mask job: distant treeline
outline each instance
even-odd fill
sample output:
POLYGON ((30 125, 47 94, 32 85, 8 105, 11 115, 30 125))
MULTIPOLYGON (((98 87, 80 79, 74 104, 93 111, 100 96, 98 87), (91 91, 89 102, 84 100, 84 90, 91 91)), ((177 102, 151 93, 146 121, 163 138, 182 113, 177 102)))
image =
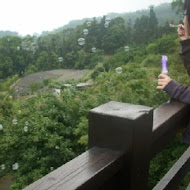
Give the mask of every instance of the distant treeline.
POLYGON ((4 37, 5 36, 18 36, 18 33, 17 32, 7 31, 0 31, 0 38, 4 37))
MULTIPOLYGON (((171 4, 169 3, 163 3, 158 6, 154 7, 155 15, 156 13, 159 25, 165 25, 165 21, 177 23, 181 20, 178 14, 180 13, 176 14, 176 8, 172 8, 171 4)), ((117 17, 121 17, 122 18, 127 22, 130 20, 132 24, 134 24, 136 19, 142 16, 143 15, 149 15, 149 9, 147 6, 147 9, 140 10, 133 12, 115 13, 109 13, 106 15, 105 16, 110 18, 113 19, 117 17)), ((80 20, 73 20, 68 23, 68 24, 63 26, 59 28, 54 30, 53 32, 68 28, 75 27, 82 24, 86 21, 91 20, 93 20, 93 18, 84 18, 80 20)), ((99 21, 101 20, 101 17, 96 17, 96 20, 99 21)), ((49 33, 47 31, 43 33, 45 34, 49 33)), ((127 8, 126 9, 127 11, 127 8)))
MULTIPOLYGON (((176 8, 172 9, 172 7, 170 3, 163 3, 158 6, 154 7, 155 15, 156 13, 159 25, 165 25, 165 21, 177 23, 180 21, 180 18, 178 14, 176 14, 176 8)), ((106 15, 105 16, 110 18, 113 19, 117 17, 121 17, 122 18, 127 22, 130 20, 131 23, 134 24, 136 19, 142 16, 143 15, 149 15, 149 10, 147 6, 147 9, 140 10, 133 12, 115 13, 109 13, 106 15)), ((71 21, 67 24, 56 29, 52 31, 43 31, 41 35, 46 35, 53 32, 53 33, 61 30, 70 28, 74 28, 77 26, 82 24, 87 21, 95 19, 93 18, 82 18, 84 19, 77 20, 73 20, 71 21)), ((18 34, 17 32, 5 31, 0 31, 0 37, 2 37, 8 35, 12 35, 17 36, 18 34)), ((102 17, 96 17, 96 19, 99 23, 101 21, 102 17)))

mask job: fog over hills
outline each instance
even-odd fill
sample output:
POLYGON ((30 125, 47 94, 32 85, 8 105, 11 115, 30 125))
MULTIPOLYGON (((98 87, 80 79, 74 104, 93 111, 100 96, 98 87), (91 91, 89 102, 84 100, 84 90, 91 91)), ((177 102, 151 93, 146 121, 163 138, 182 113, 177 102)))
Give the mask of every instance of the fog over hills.
MULTIPOLYGON (((163 3, 158 6, 154 7, 154 10, 157 17, 160 25, 164 25, 168 20, 168 22, 177 23, 175 24, 179 23, 180 19, 179 15, 176 14, 176 10, 172 10, 171 4, 169 3, 163 3)), ((143 15, 149 15, 149 8, 141 10, 139 10, 134 12, 116 13, 109 13, 104 16, 111 18, 112 19, 113 19, 117 17, 122 17, 126 22, 130 20, 133 25, 136 19, 136 18, 140 17, 143 15)), ((69 28, 73 28, 84 23, 85 21, 89 20, 89 21, 94 19, 95 18, 96 18, 97 21, 100 21, 102 17, 94 17, 94 18, 85 18, 78 20, 71 20, 68 24, 61 26, 54 30, 50 31, 43 31, 41 34, 43 35, 50 33, 54 32, 53 33, 69 28)), ((0 37, 1 37, 8 35, 12 35, 17 36, 20 34, 18 32, 14 31, 0 31, 0 37)), ((36 34, 36 35, 40 35, 40 34, 36 34)))

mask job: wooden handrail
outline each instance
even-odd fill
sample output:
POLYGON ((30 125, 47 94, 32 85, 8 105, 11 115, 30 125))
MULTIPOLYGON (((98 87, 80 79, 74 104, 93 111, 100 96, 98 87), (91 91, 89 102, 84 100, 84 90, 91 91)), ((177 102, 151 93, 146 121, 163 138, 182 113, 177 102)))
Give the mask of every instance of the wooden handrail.
POLYGON ((176 133, 176 129, 180 127, 181 125, 186 123, 188 120, 188 116, 190 109, 188 105, 175 101, 170 101, 159 107, 154 110, 153 123, 152 138, 151 153, 151 157, 155 156, 158 153, 171 142, 171 140, 175 138, 176 133))
POLYGON ((190 169, 190 147, 189 147, 178 160, 173 166, 165 175, 160 181, 153 189, 154 190, 177 190, 179 185, 181 181, 185 176, 190 169))
POLYGON ((187 188, 186 189, 186 190, 190 190, 190 183, 187 188))
POLYGON ((122 158, 123 153, 118 151, 114 151, 109 149, 95 147, 90 149, 74 159, 68 162, 54 171, 48 174, 32 184, 23 189, 26 190, 77 190, 89 189, 91 190, 96 189, 103 184, 109 178, 117 173, 121 168, 123 164, 122 162, 123 156, 122 158))

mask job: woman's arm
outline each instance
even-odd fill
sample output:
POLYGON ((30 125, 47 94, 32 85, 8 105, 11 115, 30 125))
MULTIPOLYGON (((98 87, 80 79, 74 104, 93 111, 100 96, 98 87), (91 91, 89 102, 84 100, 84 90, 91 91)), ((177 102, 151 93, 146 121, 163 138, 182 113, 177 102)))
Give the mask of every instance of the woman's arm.
POLYGON ((168 83, 164 89, 164 91, 170 95, 172 99, 174 99, 187 104, 190 104, 190 88, 186 86, 179 84, 178 85, 175 81, 171 80, 170 83, 168 83))
POLYGON ((158 80, 158 84, 157 89, 162 90, 163 90, 170 95, 171 98, 179 101, 185 103, 190 104, 190 88, 188 87, 177 83, 168 76, 164 75, 165 74, 160 74, 158 80))

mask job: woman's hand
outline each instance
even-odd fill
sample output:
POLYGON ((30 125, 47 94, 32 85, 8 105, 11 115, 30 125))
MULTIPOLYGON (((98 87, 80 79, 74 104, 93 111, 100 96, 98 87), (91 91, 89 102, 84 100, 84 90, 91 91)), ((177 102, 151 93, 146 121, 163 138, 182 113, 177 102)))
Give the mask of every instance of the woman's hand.
POLYGON ((166 86, 172 79, 168 76, 164 74, 160 74, 158 77, 158 84, 157 89, 162 90, 166 87, 166 86))
POLYGON ((186 36, 184 25, 180 24, 178 26, 177 33, 178 31, 178 35, 180 39, 181 40, 186 40, 187 38, 187 34, 186 36))

